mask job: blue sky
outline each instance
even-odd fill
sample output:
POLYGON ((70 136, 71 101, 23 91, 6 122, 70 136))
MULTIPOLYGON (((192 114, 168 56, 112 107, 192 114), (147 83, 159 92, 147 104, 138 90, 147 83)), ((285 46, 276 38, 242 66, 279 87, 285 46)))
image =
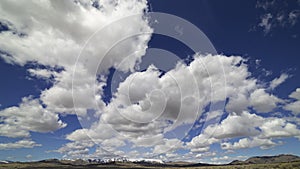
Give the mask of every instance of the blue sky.
POLYGON ((28 1, 12 2, 3 0, 0 4, 0 58, 1 95, 0 100, 0 159, 25 161, 52 158, 108 158, 118 156, 125 156, 129 158, 155 158, 165 160, 183 160, 213 163, 223 163, 256 155, 269 155, 287 153, 300 155, 298 150, 300 137, 300 103, 299 30, 300 1, 246 1, 242 3, 237 0, 225 1, 160 1, 156 0, 142 1, 113 1, 119 3, 108 3, 108 1, 88 1, 49 2, 37 3, 28 1), (198 36, 191 28, 202 31, 206 36, 192 44, 200 47, 207 45, 215 49, 212 54, 193 51, 193 47, 175 38, 186 37, 188 41, 198 36), (155 12, 167 13, 185 20, 189 23, 186 27, 178 20, 173 20, 166 15, 161 18, 155 18, 155 12), (172 22, 170 32, 174 31, 180 35, 171 36, 158 32, 167 27, 168 20, 172 22), (50 16, 44 11, 56 14, 50 16))

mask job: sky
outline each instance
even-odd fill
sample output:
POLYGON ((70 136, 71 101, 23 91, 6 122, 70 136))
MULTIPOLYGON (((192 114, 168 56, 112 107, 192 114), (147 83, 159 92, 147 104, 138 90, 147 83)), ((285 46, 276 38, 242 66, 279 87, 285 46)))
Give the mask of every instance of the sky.
POLYGON ((299 156, 300 136, 300 61, 299 57, 300 31, 300 0, 256 0, 242 1, 192 0, 187 2, 182 0, 121 0, 20 1, 2 0, 0 4, 0 76, 1 80, 0 95, 0 160, 23 161, 33 161, 51 158, 66 159, 77 159, 126 157, 130 159, 157 159, 167 161, 188 161, 212 163, 227 163, 233 160, 243 160, 249 157, 261 155, 294 154, 299 156))

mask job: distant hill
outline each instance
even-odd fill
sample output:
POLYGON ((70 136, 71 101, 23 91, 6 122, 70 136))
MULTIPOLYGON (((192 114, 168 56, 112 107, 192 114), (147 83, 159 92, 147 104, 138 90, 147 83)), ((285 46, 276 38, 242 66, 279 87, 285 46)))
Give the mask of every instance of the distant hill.
POLYGON ((58 159, 46 159, 44 160, 43 160, 37 162, 48 163, 60 163, 60 160, 58 159))
POLYGON ((137 160, 131 161, 127 160, 121 161, 114 161, 88 160, 78 159, 74 160, 62 159, 48 159, 39 161, 31 162, 18 162, 0 161, 0 169, 13 169, 17 168, 28 169, 36 168, 43 169, 75 169, 88 169, 111 168, 167 168, 204 168, 215 169, 219 168, 232 169, 237 169, 245 167, 250 169, 281 168, 300 168, 300 157, 294 155, 284 154, 274 156, 260 156, 252 157, 244 161, 240 161, 236 160, 228 164, 218 165, 209 164, 201 163, 194 163, 181 161, 167 162, 162 162, 155 160, 137 160))
POLYGON ((246 164, 265 164, 278 163, 289 162, 293 162, 300 161, 300 157, 294 155, 286 154, 280 154, 282 155, 272 156, 257 156, 246 159, 248 160, 243 161, 235 160, 230 163, 231 165, 246 164))

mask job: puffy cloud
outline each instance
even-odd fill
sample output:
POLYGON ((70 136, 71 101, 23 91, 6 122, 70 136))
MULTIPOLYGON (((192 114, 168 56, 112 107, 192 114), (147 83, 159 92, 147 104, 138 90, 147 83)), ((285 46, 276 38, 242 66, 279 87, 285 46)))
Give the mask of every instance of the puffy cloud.
POLYGON ((0 134, 1 136, 14 137, 27 137, 30 135, 29 131, 38 132, 48 132, 57 130, 66 126, 66 124, 59 120, 58 114, 56 114, 44 108, 40 103, 39 99, 33 99, 29 97, 22 98, 22 103, 17 106, 11 107, 5 109, 0 111, 1 120, 0 129, 1 127, 0 134))
POLYGON ((206 119, 207 121, 218 118, 219 117, 225 112, 222 111, 212 111, 208 113, 206 119))
POLYGON ((155 145, 154 148, 153 153, 157 154, 168 153, 172 152, 178 149, 181 149, 183 146, 183 142, 181 140, 175 139, 164 139, 162 143, 155 145))
POLYGON ((205 152, 209 150, 211 144, 218 142, 219 140, 213 137, 210 136, 212 135, 205 134, 201 134, 195 137, 189 142, 187 144, 187 148, 191 149, 192 152, 205 152))
MULTIPOLYGON (((42 91, 40 96, 41 104, 38 99, 31 99, 25 100, 17 107, 10 107, 1 111, 1 135, 11 137, 30 137, 30 131, 41 132, 49 132, 63 127, 67 124, 62 123, 54 112, 61 113, 74 113, 85 116, 88 109, 97 109, 99 105, 105 106, 101 100, 102 88, 105 84, 108 69, 112 67, 122 71, 133 71, 135 66, 144 54, 152 31, 144 14, 147 9, 147 4, 145 0, 112 1, 108 0, 92 1, 47 1, 37 2, 15 1, 0 1, 0 21, 10 29, 0 34, 0 41, 1 57, 8 63, 22 65, 30 64, 28 71, 31 76, 48 80, 50 77, 53 85, 49 88, 42 91), (97 2, 98 8, 92 4, 97 2)), ((101 142, 105 139, 110 138, 114 132, 104 124, 95 125, 95 129, 87 132, 83 129, 67 135, 67 139, 85 141, 89 140, 88 135, 92 135, 101 142)), ((67 144, 65 149, 60 149, 59 152, 64 152, 75 147, 76 151, 69 155, 76 156, 87 152, 85 148, 76 149, 76 145, 67 144)))
POLYGON ((138 137, 136 139, 132 138, 126 138, 130 141, 134 143, 134 147, 151 147, 161 143, 162 141, 163 143, 163 138, 164 138, 163 134, 155 134, 151 135, 138 135, 138 137))
POLYGON ((289 97, 295 99, 300 100, 300 88, 297 88, 294 92, 289 95, 289 97))
MULTIPOLYGON (((105 124, 109 125, 115 132, 115 134, 126 137, 138 146, 141 145, 145 146, 149 143, 153 144, 152 138, 162 138, 162 134, 169 131, 174 131, 178 127, 184 124, 188 124, 192 125, 195 119, 204 111, 204 107, 211 102, 217 103, 226 99, 225 89, 229 98, 234 97, 239 89, 241 93, 245 93, 256 88, 256 80, 249 78, 250 74, 242 58, 233 56, 229 57, 221 55, 200 55, 196 54, 193 61, 188 65, 182 63, 178 63, 175 68, 163 74, 154 66, 150 65, 146 71, 133 73, 121 82, 113 98, 108 105, 103 108, 99 122, 91 127, 87 132, 92 131, 106 131, 97 126, 105 124), (220 69, 219 63, 223 65, 224 69, 220 69), (229 83, 225 84, 225 76, 229 83)), ((74 133, 79 134, 76 130, 74 133)))
POLYGON ((294 102, 293 102, 286 105, 285 108, 287 110, 291 111, 296 115, 298 115, 300 112, 300 101, 299 100, 294 102))
POLYGON ((23 129, 19 129, 22 127, 19 126, 7 124, 0 124, 0 129, 1 127, 0 134, 1 136, 12 137, 29 137, 30 135, 29 131, 23 129))
POLYGON ((300 136, 300 131, 295 124, 287 122, 287 121, 283 119, 275 118, 273 119, 271 118, 267 120, 260 126, 261 131, 262 129, 262 135, 259 137, 270 138, 275 138, 300 136))
POLYGON ((258 89, 251 93, 250 98, 251 106, 258 112, 269 112, 276 108, 278 103, 283 103, 284 101, 275 96, 271 94, 266 93, 265 89, 258 89))
POLYGON ((243 112, 242 114, 238 115, 234 113, 228 115, 228 117, 223 120, 220 124, 216 126, 212 125, 208 126, 204 131, 204 133, 212 133, 213 137, 217 139, 231 138, 247 136, 254 136, 260 133, 259 132, 255 127, 257 126, 261 126, 259 125, 262 124, 263 118, 254 114, 251 114, 247 112, 243 112))
POLYGON ((29 72, 31 76, 34 76, 38 78, 45 79, 51 79, 51 78, 56 76, 57 72, 53 71, 54 70, 44 69, 28 69, 28 73, 29 72))
POLYGON ((201 150, 205 151, 209 150, 210 145, 214 143, 220 142, 223 139, 233 138, 237 137, 254 136, 258 135, 260 133, 258 129, 255 128, 260 125, 262 123, 263 119, 263 118, 258 116, 254 114, 251 114, 247 112, 244 112, 240 114, 239 115, 234 113, 230 114, 219 124, 214 124, 207 126, 201 134, 195 137, 189 142, 188 141, 187 145, 192 151, 196 151, 201 150))
MULTIPOLYGON (((119 137, 133 143, 134 147, 154 147, 154 153, 160 153, 169 146, 163 144, 166 136, 170 132, 176 133, 176 129, 179 129, 181 133, 180 126, 188 124, 193 125, 194 120, 204 112, 204 108, 210 103, 216 103, 224 101, 228 98, 228 103, 223 105, 220 109, 215 109, 208 113, 208 120, 213 119, 222 115, 223 109, 225 105, 227 112, 233 112, 219 124, 212 124, 207 126, 199 136, 195 137, 185 146, 193 152, 204 152, 208 151, 211 144, 218 143, 225 139, 254 136, 261 135, 261 130, 258 128, 264 124, 264 118, 253 113, 244 112, 249 108, 252 108, 258 112, 270 112, 284 101, 269 93, 250 73, 244 59, 237 56, 209 55, 202 55, 196 54, 193 61, 188 65, 180 62, 172 69, 162 74, 154 65, 150 65, 145 71, 132 73, 120 83, 110 103, 101 110, 101 115, 96 123, 92 124, 90 128, 78 130, 70 134, 67 138, 74 141, 83 139, 79 136, 85 133, 96 133, 87 135, 93 140, 98 140, 100 144, 103 140, 119 137), (95 134, 104 132, 107 133, 113 133, 108 137, 98 139, 106 134, 95 134), (111 128, 103 128, 104 124, 111 128), (219 63, 224 67, 220 69, 219 63)), ((177 136, 177 140, 182 138, 177 136)))
MULTIPOLYGON (((90 148, 97 144, 101 145, 93 155, 111 156, 125 153, 117 148, 131 143, 133 148, 140 147, 153 148, 153 153, 161 153, 169 149, 174 150, 173 146, 178 140, 180 147, 190 148, 192 152, 203 152, 208 151, 211 144, 218 143, 223 139, 251 136, 278 137, 297 136, 296 127, 286 122, 277 122, 282 125, 276 129, 280 132, 272 136, 264 126, 274 127, 275 121, 267 120, 257 115, 244 112, 251 108, 258 112, 270 112, 280 104, 282 100, 271 94, 262 86, 256 78, 252 77, 245 59, 239 56, 207 55, 195 54, 190 64, 178 62, 174 68, 166 72, 162 72, 152 64, 144 72, 137 72, 134 67, 139 65, 145 53, 152 29, 145 14, 148 3, 144 0, 110 0, 90 1, 44 1, 39 3, 23 1, 0 1, 0 19, 2 23, 8 26, 10 30, 0 33, 0 49, 5 52, 0 56, 8 63, 22 65, 31 64, 29 71, 31 76, 44 79, 51 78, 52 86, 42 91, 39 99, 26 99, 18 106, 7 108, 1 111, 1 135, 12 137, 29 137, 30 131, 41 132, 48 132, 64 127, 64 123, 59 120, 57 113, 77 113, 80 119, 93 119, 84 129, 79 129, 67 135, 66 139, 71 141, 56 151, 72 157, 82 157, 88 154, 90 148), (195 120, 210 107, 212 111, 208 117, 209 120, 222 115, 225 106, 230 115, 219 124, 208 125, 200 135, 195 137, 185 147, 180 140, 182 135, 175 134, 183 133, 181 126, 192 126, 195 120), (103 86, 107 86, 107 76, 110 68, 114 68, 118 71, 130 74, 119 83, 113 97, 108 103, 104 103, 102 96, 104 92, 103 86), (167 134, 174 134, 179 138, 167 138, 167 134), (96 111, 93 115, 89 117, 88 110, 96 111), (15 112, 27 112, 26 117, 21 113, 15 112), (112 150, 114 153, 109 152, 104 149, 112 150), (286 130, 293 130, 289 134, 286 130), (257 129, 262 126, 262 131, 257 129), (92 4, 97 2, 98 6, 92 4)), ((284 81, 285 77, 283 76, 271 82, 270 87, 274 88, 284 81)), ((269 21, 272 17, 268 16, 262 24, 268 30, 271 26, 269 21)), ((252 143, 248 145, 257 145, 252 143)))
POLYGON ((274 146, 277 145, 276 143, 269 139, 263 139, 255 137, 253 139, 245 138, 240 139, 238 142, 230 143, 231 142, 226 142, 221 144, 222 149, 228 150, 232 150, 245 148, 260 147, 262 149, 266 149, 274 146))
POLYGON ((97 98, 101 105, 100 96, 104 84, 99 82, 95 82, 99 73, 105 74, 111 66, 123 71, 133 71, 135 64, 140 61, 141 57, 145 52, 152 30, 148 25, 147 19, 143 17, 147 6, 147 1, 118 1, 102 0, 98 2, 88 1, 70 1, 66 2, 56 1, 31 2, 19 1, 12 2, 2 1, 0 6, 1 10, 1 23, 7 23, 10 29, 6 32, 2 32, 0 38, 0 49, 8 54, 0 56, 9 63, 23 65, 31 63, 33 67, 28 70, 30 74, 39 78, 43 78, 54 77, 53 86, 43 91, 41 95, 41 99, 52 111, 59 112, 85 114, 87 109, 97 109, 97 98), (57 72, 50 70, 58 66, 63 71, 57 72), (41 65, 46 66, 46 69, 42 69, 33 66, 41 65), (92 4, 97 3, 101 5, 97 8, 92 4), (19 36, 15 32, 20 32, 24 36, 19 36), (130 25, 130 29, 123 28, 130 25), (89 39, 89 43, 84 43, 89 39), (48 15, 50 13, 55 15, 48 15), (143 35, 138 34, 146 33, 143 35), (124 41, 118 42, 123 39, 124 41))
POLYGON ((192 151, 196 151, 199 149, 204 151, 208 151, 211 144, 216 143, 221 143, 222 150, 223 149, 229 150, 245 148, 260 147, 263 149, 278 145, 279 144, 272 140, 287 137, 294 137, 299 138, 300 134, 300 129, 294 124, 284 119, 277 118, 273 117, 267 117, 265 118, 248 112, 244 112, 241 114, 230 114, 219 124, 215 125, 215 124, 207 126, 201 134, 193 138, 187 145, 192 151), (239 140, 233 143, 227 141, 237 137, 239 140))
POLYGON ((86 129, 78 129, 72 132, 72 133, 67 135, 66 137, 68 140, 77 141, 83 141, 90 140, 90 138, 87 133, 89 131, 86 129))
POLYGON ((11 143, 0 143, 0 150, 14 149, 25 148, 32 148, 37 146, 41 146, 41 144, 37 144, 37 143, 31 140, 21 140, 11 143))
POLYGON ((298 115, 300 112, 300 88, 297 88, 296 90, 289 95, 289 97, 295 100, 296 101, 292 101, 284 106, 285 109, 291 111, 296 115, 298 115))
MULTIPOLYGON (((16 2, 6 1, 1 1, 1 20, 9 22, 11 30, 1 34, 1 39, 5 39, 6 43, 1 43, 1 48, 12 55, 4 58, 8 61, 22 65, 30 61, 35 61, 40 64, 53 66, 57 65, 68 66, 72 66, 75 62, 79 51, 85 40, 91 36, 94 32, 119 19, 128 16, 136 14, 141 14, 147 6, 146 1, 116 1, 112 3, 108 0, 103 0, 98 2, 101 6, 101 11, 92 6, 92 1, 86 1, 86 3, 80 3, 76 1, 70 1, 66 2, 56 1, 31 2, 21 1, 16 2), (12 33, 12 31, 22 32, 25 37, 20 37, 12 33), (65 57, 59 57, 63 55, 65 57), (78 29, 73 29, 75 27, 78 29)), ((131 25, 131 29, 123 29, 122 24, 117 27, 112 27, 110 32, 106 32, 104 40, 100 43, 107 44, 111 42, 116 42, 116 38, 123 37, 138 29, 150 29, 144 19, 138 20, 125 20, 131 25)), ((100 48, 105 49, 105 45, 94 45, 100 48)), ((136 42, 136 47, 143 43, 136 42)), ((134 44, 129 43, 129 47, 134 44)))
POLYGON ((89 141, 100 142, 107 139, 111 139, 112 137, 117 136, 117 134, 116 132, 110 125, 102 123, 96 124, 95 124, 89 129, 79 129, 74 131, 66 136, 66 137, 68 140, 77 141, 89 141))
POLYGON ((54 150, 54 152, 64 153, 64 158, 81 158, 86 156, 89 152, 89 148, 90 148, 95 145, 94 144, 93 142, 86 141, 83 141, 79 142, 71 142, 64 145, 60 148, 58 150, 54 150))
POLYGON ((103 149, 108 149, 110 150, 115 148, 116 147, 120 147, 126 145, 124 141, 117 138, 113 138, 111 139, 107 139, 102 142, 101 145, 103 149))

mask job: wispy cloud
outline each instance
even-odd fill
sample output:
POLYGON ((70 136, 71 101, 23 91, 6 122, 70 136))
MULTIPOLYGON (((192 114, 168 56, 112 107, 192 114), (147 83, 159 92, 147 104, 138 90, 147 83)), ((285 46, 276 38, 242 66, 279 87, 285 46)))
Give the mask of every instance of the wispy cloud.
POLYGON ((260 13, 260 19, 257 25, 258 27, 262 28, 262 29, 266 35, 271 33, 273 29, 281 28, 282 29, 288 29, 294 27, 299 21, 299 17, 300 7, 299 3, 295 0, 290 1, 268 0, 258 0, 256 4, 256 8, 259 9, 260 13))

